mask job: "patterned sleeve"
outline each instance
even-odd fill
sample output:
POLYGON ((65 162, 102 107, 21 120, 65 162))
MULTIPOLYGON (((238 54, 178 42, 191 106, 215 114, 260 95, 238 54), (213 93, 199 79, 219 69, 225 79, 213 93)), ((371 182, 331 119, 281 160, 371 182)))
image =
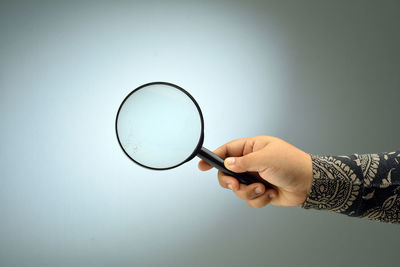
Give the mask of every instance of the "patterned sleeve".
POLYGON ((313 181, 311 190, 302 208, 309 209, 329 210, 355 217, 361 217, 383 222, 394 223, 400 223, 400 151, 387 153, 340 156, 319 156, 311 155, 313 168, 313 181))

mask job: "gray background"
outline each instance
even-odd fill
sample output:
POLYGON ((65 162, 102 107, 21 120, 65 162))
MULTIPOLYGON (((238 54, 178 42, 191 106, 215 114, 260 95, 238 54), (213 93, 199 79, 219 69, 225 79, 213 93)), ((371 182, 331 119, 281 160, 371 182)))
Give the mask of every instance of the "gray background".
POLYGON ((134 88, 144 83, 157 80, 170 81, 187 89, 199 102, 205 117, 205 146, 212 149, 232 139, 263 134, 278 136, 312 154, 334 154, 380 152, 399 149, 400 43, 400 5, 397 1, 272 1, 28 1, 1 1, 0 10, 0 266, 355 266, 393 266, 398 264, 398 243, 400 232, 398 226, 357 219, 328 212, 269 206, 258 210, 249 208, 229 191, 218 187, 215 170, 205 173, 197 171, 197 159, 173 170, 161 172, 146 170, 132 163, 120 150, 114 132, 114 120, 119 103, 134 88))

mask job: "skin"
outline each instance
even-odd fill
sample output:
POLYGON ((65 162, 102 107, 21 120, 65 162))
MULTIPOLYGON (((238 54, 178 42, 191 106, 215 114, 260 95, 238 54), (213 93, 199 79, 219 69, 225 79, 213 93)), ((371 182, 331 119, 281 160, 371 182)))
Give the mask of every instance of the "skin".
MULTIPOLYGON (((270 136, 255 136, 257 137, 243 138, 232 141, 216 149, 214 153, 223 158, 226 168, 234 172, 249 172, 253 175, 257 175, 270 183, 274 188, 266 188, 262 183, 256 183, 248 185, 240 184, 238 180, 219 171, 218 176, 219 183, 223 188, 230 189, 241 199, 245 200, 249 206, 256 208, 260 208, 270 204, 277 206, 295 206, 302 205, 306 200, 311 188, 313 177, 311 156, 303 151, 288 143, 281 139, 270 136)), ((212 168, 209 164, 202 160, 198 164, 200 171, 206 171, 212 168)))

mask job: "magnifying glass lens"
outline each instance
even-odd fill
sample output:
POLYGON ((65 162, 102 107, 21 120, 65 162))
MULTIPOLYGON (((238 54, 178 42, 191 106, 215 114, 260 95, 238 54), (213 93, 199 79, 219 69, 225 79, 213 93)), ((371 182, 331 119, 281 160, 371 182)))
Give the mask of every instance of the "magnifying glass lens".
POLYGON ((198 108, 189 96, 183 91, 169 84, 156 83, 143 86, 135 90, 125 99, 120 108, 117 119, 116 126, 119 141, 125 153, 132 159, 143 166, 155 169, 165 169, 174 167, 186 161, 195 151, 200 141, 202 134, 202 120, 198 108))

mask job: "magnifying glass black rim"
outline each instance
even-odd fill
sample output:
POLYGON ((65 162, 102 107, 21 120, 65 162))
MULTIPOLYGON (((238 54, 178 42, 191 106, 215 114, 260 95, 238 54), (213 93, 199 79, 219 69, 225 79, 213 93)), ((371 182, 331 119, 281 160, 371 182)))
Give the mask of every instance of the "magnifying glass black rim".
POLYGON ((129 93, 125 98, 120 105, 116 116, 115 125, 115 129, 118 142, 121 148, 127 157, 137 164, 143 167, 153 170, 166 170, 174 168, 179 166, 189 161, 195 157, 198 153, 202 146, 204 138, 204 122, 202 113, 200 108, 198 104, 194 98, 185 90, 177 85, 167 82, 162 82, 153 82, 147 83, 138 87, 129 93), (183 161, 171 167, 161 168, 156 168, 145 165, 137 161, 130 156, 124 148, 119 138, 117 124, 118 126, 118 120, 121 108, 129 97, 134 93, 141 89, 152 85, 165 85, 173 87, 181 91, 187 95, 192 101, 195 105, 197 109, 200 116, 201 124, 201 134, 197 145, 195 149, 191 155, 183 161))

